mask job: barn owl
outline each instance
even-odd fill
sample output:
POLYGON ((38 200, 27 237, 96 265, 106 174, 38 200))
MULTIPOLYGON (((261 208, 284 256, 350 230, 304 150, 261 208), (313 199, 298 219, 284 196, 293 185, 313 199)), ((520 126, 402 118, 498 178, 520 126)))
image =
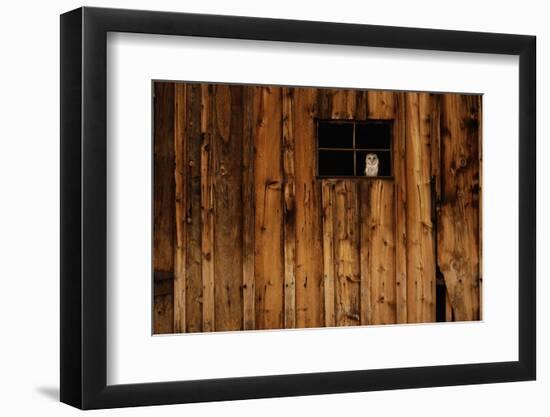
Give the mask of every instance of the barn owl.
POLYGON ((373 177, 378 176, 379 168, 379 160, 377 155, 373 153, 369 153, 366 155, 365 164, 365 176, 369 177, 373 177))

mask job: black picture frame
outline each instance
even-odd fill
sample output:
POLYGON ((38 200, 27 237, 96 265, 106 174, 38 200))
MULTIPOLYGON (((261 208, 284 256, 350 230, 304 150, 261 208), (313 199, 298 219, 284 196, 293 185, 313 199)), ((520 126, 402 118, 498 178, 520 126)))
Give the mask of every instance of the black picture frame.
POLYGON ((536 376, 536 145, 535 141, 536 103, 536 38, 532 36, 302 21, 95 8, 84 7, 61 15, 61 361, 61 401, 79 408, 88 409, 336 393, 533 380, 536 376), (107 190, 106 97, 106 40, 108 32, 122 32, 278 41, 515 55, 519 57, 519 325, 519 361, 505 362, 249 377, 107 386, 106 299, 107 190))

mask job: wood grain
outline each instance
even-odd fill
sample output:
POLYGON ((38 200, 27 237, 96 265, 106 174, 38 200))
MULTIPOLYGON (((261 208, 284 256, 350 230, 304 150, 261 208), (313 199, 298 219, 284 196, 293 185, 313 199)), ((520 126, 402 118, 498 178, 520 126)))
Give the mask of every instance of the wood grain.
POLYGON ((295 125, 294 129, 295 145, 295 178, 296 200, 296 327, 303 328, 324 326, 324 302, 322 252, 321 185, 316 179, 316 166, 314 157, 316 148, 315 140, 316 136, 315 117, 321 117, 318 113, 318 90, 310 88, 295 88, 295 125))
POLYGON ((243 168, 242 187, 242 221, 243 225, 242 234, 242 246, 243 288, 242 294, 243 300, 243 327, 246 331, 255 329, 255 290, 254 255, 255 249, 254 244, 255 240, 254 235, 255 228, 254 185, 255 180, 254 167, 254 142, 255 126, 256 122, 254 112, 255 94, 256 88, 252 86, 243 86, 243 140, 242 163, 243 168))
POLYGON ((475 96, 445 95, 441 98, 441 210, 438 219, 438 265, 444 277, 454 318, 459 321, 468 320, 478 320, 480 316, 480 308, 479 233, 479 98, 475 96))
MULTIPOLYGON (((359 260, 360 256, 359 205, 358 184, 354 181, 337 181, 334 190, 334 214, 335 220, 334 237, 334 245, 336 270, 334 287, 336 303, 335 308, 335 322, 337 326, 361 324, 360 305, 361 277, 359 260)), ((323 114, 327 114, 330 119, 336 119, 349 120, 357 118, 356 110, 357 106, 356 90, 340 89, 331 91, 332 99, 320 109, 323 114)))
POLYGON ((359 184, 359 199, 360 221, 359 253, 360 271, 360 321, 361 325, 368 325, 374 323, 373 312, 373 302, 376 302, 373 296, 372 289, 373 276, 372 269, 373 264, 372 255, 372 235, 370 222, 371 212, 371 199, 372 181, 364 181, 359 184))
POLYGON ((243 126, 242 103, 242 86, 217 85, 214 90, 213 149, 213 168, 214 236, 214 286, 215 330, 220 331, 241 330, 243 321, 242 286, 242 216, 241 212, 242 202, 242 146, 243 126))
POLYGON ((337 326, 360 325, 360 288, 359 241, 359 211, 357 183, 350 180, 339 180, 335 185, 335 246, 336 277, 335 288, 336 305, 335 310, 335 320, 337 326))
POLYGON ((406 196, 406 144, 404 94, 385 91, 367 91, 367 118, 378 120, 394 120, 392 128, 392 163, 394 180, 393 184, 385 180, 373 180, 361 186, 361 225, 362 229, 361 246, 361 262, 362 288, 362 301, 368 316, 362 318, 370 324, 389 324, 399 322, 404 324, 407 320, 407 274, 406 270, 407 254, 406 243, 407 239, 406 222, 407 203, 406 196))
POLYGON ((154 139, 154 215, 153 264, 154 270, 153 333, 224 331, 431 322, 436 320, 436 303, 445 303, 445 321, 481 319, 481 161, 481 97, 473 95, 410 93, 365 90, 155 82, 154 139), (349 120, 391 120, 392 176, 388 178, 318 179, 316 169, 316 123, 318 119, 349 120), (445 291, 436 292, 436 282, 444 283, 445 291))
MULTIPOLYGON (((175 203, 184 209, 183 219, 180 221, 185 221, 185 225, 181 224, 181 229, 185 232, 183 237, 184 241, 185 263, 185 317, 186 323, 185 328, 187 332, 202 332, 202 279, 201 264, 202 260, 201 243, 201 195, 200 148, 202 139, 201 128, 201 87, 197 84, 187 84, 185 90, 186 108, 184 112, 185 118, 185 126, 180 127, 181 131, 185 133, 182 149, 182 153, 179 164, 184 172, 180 175, 184 179, 182 192, 185 200, 175 203)), ((180 92, 179 97, 181 101, 182 96, 180 92)), ((177 314, 183 315, 183 311, 177 314)))
POLYGON ((158 285, 155 285, 155 292, 163 295, 155 295, 153 302, 154 302, 153 315, 153 334, 168 334, 174 332, 173 321, 173 311, 174 307, 172 291, 173 291, 173 282, 169 282, 170 289, 170 293, 163 293, 158 289, 158 285))
POLYGON ((214 85, 201 85, 201 131, 202 141, 200 149, 200 187, 201 209, 201 245, 202 261, 201 265, 202 281, 202 296, 200 300, 202 308, 202 332, 215 331, 214 264, 215 252, 214 239, 214 191, 213 187, 214 167, 213 142, 214 85))
POLYGON ((483 214, 483 172, 482 168, 483 164, 483 149, 482 145, 483 141, 482 134, 483 129, 482 104, 482 96, 474 96, 470 98, 473 102, 476 111, 475 115, 475 119, 478 123, 477 130, 471 136, 470 140, 474 140, 477 132, 477 140, 478 146, 477 150, 478 154, 478 162, 477 166, 478 174, 477 201, 477 213, 478 221, 477 225, 478 233, 478 266, 477 271, 473 268, 473 272, 478 274, 478 293, 477 298, 479 301, 478 315, 477 320, 483 320, 483 273, 483 214))
POLYGON ((406 166, 407 138, 406 121, 405 93, 395 93, 395 117, 392 132, 392 136, 394 188, 395 233, 395 247, 396 313, 396 319, 397 323, 407 323, 408 319, 407 312, 407 175, 406 166))
POLYGON ((282 151, 282 136, 281 127, 282 115, 281 88, 271 87, 260 87, 256 94, 258 103, 255 107, 256 114, 255 147, 256 151, 254 160, 255 172, 255 256, 254 261, 256 298, 255 303, 256 318, 255 323, 257 329, 274 329, 283 327, 284 280, 283 229, 283 207, 282 188, 283 176, 281 159, 282 151))
POLYGON ((174 332, 179 333, 186 332, 186 242, 186 228, 187 220, 185 203, 188 199, 186 195, 187 166, 186 131, 187 120, 186 113, 186 85, 182 83, 178 83, 174 85, 175 92, 174 107, 174 142, 175 164, 174 174, 175 190, 175 229, 174 262, 174 332))
POLYGON ((361 222, 367 240, 361 242, 363 259, 361 263, 366 269, 365 273, 370 279, 370 292, 371 324, 391 324, 396 323, 396 291, 394 227, 394 188, 392 183, 384 180, 373 180, 368 185, 364 185, 361 189, 362 203, 368 202, 369 209, 363 208, 361 222))
MULTIPOLYGON (((173 273, 174 263, 175 204, 174 163, 174 86, 170 83, 154 83, 154 158, 156 162, 154 168, 155 189, 153 199, 154 222, 153 237, 153 270, 173 273)), ((174 319, 173 314, 173 280, 163 286, 169 286, 170 291, 163 294, 154 296, 153 315, 153 330, 155 334, 173 332, 174 319)), ((157 289, 158 285, 153 288, 157 289)))
POLYGON ((332 100, 329 112, 331 119, 355 119, 355 113, 357 102, 356 104, 355 90, 340 89, 338 90, 334 90, 332 94, 332 100))
POLYGON ((174 288, 174 278, 172 273, 168 272, 158 272, 154 274, 154 294, 153 327, 153 334, 173 333, 174 331, 173 323, 174 311, 173 292, 174 288))
POLYGON ((325 316, 325 327, 333 327, 336 325, 335 309, 336 301, 335 293, 336 269, 336 259, 334 238, 335 228, 335 181, 325 180, 322 182, 323 236, 323 273, 325 316))
POLYGON ((383 120, 390 120, 394 118, 395 112, 395 99, 396 93, 389 91, 382 91, 370 90, 367 92, 368 114, 368 118, 383 120))
POLYGON ((295 122, 294 99, 294 93, 293 89, 287 88, 282 88, 282 100, 283 170, 283 196, 284 234, 284 328, 294 328, 296 325, 296 291, 295 287, 296 279, 296 222, 295 207, 296 203, 295 184, 294 151, 295 146, 294 131, 295 122))
POLYGON ((429 94, 421 93, 408 93, 405 100, 406 112, 407 144, 406 161, 407 183, 407 292, 408 308, 407 317, 409 323, 430 322, 435 321, 435 251, 431 210, 432 206, 431 195, 431 169, 430 165, 431 155, 431 121, 429 116, 431 111, 431 99, 429 94))

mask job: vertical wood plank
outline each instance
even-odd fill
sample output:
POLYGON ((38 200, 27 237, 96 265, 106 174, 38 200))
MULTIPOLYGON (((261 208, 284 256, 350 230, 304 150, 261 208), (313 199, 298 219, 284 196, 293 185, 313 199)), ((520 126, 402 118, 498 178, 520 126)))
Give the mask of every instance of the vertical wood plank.
POLYGON ((405 93, 395 93, 395 117, 392 132, 393 137, 392 140, 394 187, 395 233, 396 287, 396 319, 397 323, 407 323, 407 184, 406 161, 406 144, 407 140, 405 119, 406 115, 405 106, 405 93))
POLYGON ((394 108, 395 102, 395 93, 388 91, 383 91, 369 90, 367 93, 368 113, 368 117, 372 119, 378 119, 382 120, 389 119, 393 119, 395 112, 394 108))
POLYGON ((183 200, 184 216, 185 226, 182 225, 182 230, 185 230, 184 241, 185 263, 185 332, 202 332, 202 281, 201 264, 202 260, 201 241, 201 195, 200 148, 202 139, 201 130, 201 86, 197 84, 185 84, 185 98, 186 102, 185 117, 184 159, 182 165, 184 172, 183 192, 184 196, 183 200))
POLYGON ((435 322, 435 247, 433 239, 431 189, 431 121, 430 117, 431 109, 431 99, 429 94, 421 93, 405 93, 407 134, 407 157, 406 161, 407 175, 407 291, 408 309, 407 313, 408 323, 435 322))
POLYGON ((479 98, 472 96, 444 94, 441 101, 441 207, 438 226, 438 263, 445 280, 455 321, 478 320, 480 316, 479 310, 480 306, 479 233, 479 98))
POLYGON ((428 94, 346 90, 159 83, 155 84, 155 124, 154 269, 163 280, 154 283, 153 332, 158 333, 281 328, 435 321, 436 261, 447 285, 447 320, 476 320, 481 318, 481 98, 477 96, 428 94), (366 118, 394 119, 392 144, 394 181, 315 180, 315 117, 359 120, 366 118))
POLYGON ((436 293, 436 312, 441 308, 444 313, 441 318, 436 314, 436 320, 452 321, 452 310, 448 301, 448 295, 443 276, 437 264, 438 252, 437 238, 438 234, 438 218, 440 214, 441 190, 441 173, 440 133, 441 119, 440 108, 441 94, 431 94, 431 110, 430 114, 431 124, 431 175, 432 207, 431 214, 432 230, 435 252, 434 257, 435 261, 436 293), (444 303, 444 309, 439 305, 444 303))
POLYGON ((243 154, 242 203, 243 229, 242 233, 243 245, 243 295, 243 329, 248 330, 255 329, 255 289, 254 266, 254 230, 255 226, 254 215, 254 141, 255 123, 254 112, 255 94, 256 88, 251 86, 243 86, 243 154))
MULTIPOLYGON (((303 328, 324 326, 324 312, 323 267, 321 260, 323 255, 322 249, 321 185, 316 179, 316 166, 315 162, 316 142, 316 133, 315 116, 322 117, 317 111, 318 105, 318 90, 310 88, 296 88, 295 93, 295 125, 294 129, 295 145, 296 230, 296 327, 303 328)), ((319 90, 320 95, 328 90, 319 90)))
POLYGON ((213 84, 201 84, 201 129, 202 141, 200 149, 200 192, 201 204, 201 242, 202 262, 201 266, 202 278, 202 295, 201 299, 202 305, 202 332, 215 331, 214 282, 214 201, 213 178, 214 174, 213 147, 213 125, 214 99, 213 84))
POLYGON ((361 199, 369 203, 368 214, 362 209, 362 221, 367 229, 364 234, 368 234, 367 241, 361 243, 367 247, 361 251, 366 253, 366 260, 362 262, 367 267, 367 274, 370 278, 371 312, 371 324, 389 324, 396 323, 396 292, 394 226, 394 187, 390 182, 382 180, 372 180, 369 185, 360 191, 369 196, 361 199))
POLYGON ((478 320, 483 320, 483 249, 483 218, 484 214, 483 209, 483 149, 482 145, 483 141, 482 134, 483 130, 482 101, 482 95, 472 97, 477 107, 477 119, 479 124, 477 129, 478 145, 478 168, 479 182, 477 190, 478 190, 478 261, 478 266, 477 270, 478 274, 479 308, 478 320))
POLYGON ((237 85, 230 86, 222 84, 214 86, 213 153, 213 186, 214 196, 214 303, 215 331, 242 330, 242 315, 243 311, 242 294, 242 220, 241 212, 242 204, 242 147, 243 125, 242 87, 237 85))
POLYGON ((331 114, 331 119, 354 119, 356 115, 356 91, 348 89, 334 89, 332 93, 331 114))
MULTIPOLYGON (((174 161, 174 83, 155 82, 154 87, 154 195, 153 267, 155 272, 161 272, 173 274, 174 262, 174 224, 175 220, 174 161)), ((153 330, 154 334, 173 332, 174 319, 173 312, 173 277, 168 283, 154 284, 153 330), (163 291, 158 290, 163 287, 163 291)))
POLYGON ((370 218, 372 209, 371 197, 372 181, 361 181, 359 185, 359 199, 360 221, 360 314, 360 323, 363 325, 373 324, 372 303, 373 303, 372 286, 372 247, 370 218))
POLYGON ((350 180, 341 180, 335 184, 335 214, 336 218, 335 231, 336 275, 335 290, 336 300, 335 315, 336 325, 341 326, 360 325, 360 290, 359 239, 359 212, 357 182, 350 180))
POLYGON ((284 210, 284 311, 284 328, 292 328, 296 327, 295 275, 296 265, 296 225, 295 206, 296 202, 295 193, 295 183, 294 150, 295 145, 294 136, 295 117, 294 104, 294 89, 290 88, 282 88, 282 118, 283 124, 282 128, 283 140, 283 168, 284 178, 283 182, 284 210))
POLYGON ((332 103, 333 99, 334 89, 324 88, 315 89, 299 89, 298 92, 302 92, 311 97, 308 98, 313 101, 310 104, 310 107, 315 116, 322 119, 330 119, 332 115, 332 103), (314 99, 315 104, 312 104, 314 99))
POLYGON ((440 141, 441 111, 440 113, 441 105, 441 94, 431 94, 431 110, 430 114, 431 126, 430 125, 431 133, 431 167, 432 191, 435 201, 432 201, 432 206, 436 208, 432 212, 432 217, 437 217, 439 211, 439 207, 441 195, 441 164, 440 141))
MULTIPOLYGON (((335 230, 336 276, 335 290, 336 296, 336 306, 335 313, 337 325, 360 325, 360 299, 361 291, 360 254, 359 205, 358 184, 354 181, 338 181, 335 187, 336 228, 335 230)), ((333 90, 330 112, 330 119, 356 119, 356 90, 343 89, 333 90)))
POLYGON ((327 327, 333 327, 336 325, 335 314, 335 292, 334 285, 336 277, 335 263, 334 232, 335 215, 334 210, 334 191, 335 185, 334 181, 326 180, 322 181, 323 238, 323 266, 324 288, 324 309, 325 321, 324 325, 327 327))
POLYGON ((366 120, 368 117, 368 90, 355 90, 355 118, 358 120, 366 120))
POLYGON ((174 332, 181 333, 186 331, 186 244, 185 240, 186 234, 186 218, 185 203, 187 198, 185 193, 186 189, 187 154, 186 149, 186 85, 182 83, 175 83, 174 118, 174 141, 175 163, 174 177, 175 179, 175 227, 174 270, 174 332))
POLYGON ((283 238, 283 211, 282 186, 283 176, 281 159, 282 143, 282 115, 281 88, 273 87, 259 87, 257 94, 259 102, 255 105, 256 117, 255 147, 256 151, 254 160, 255 176, 255 253, 254 264, 256 284, 256 329, 275 329, 283 327, 284 279, 283 238))
POLYGON ((174 282, 170 273, 170 278, 168 279, 154 281, 154 296, 153 319, 153 334, 168 334, 174 332, 173 322, 174 316, 173 289, 174 282))
POLYGON ((392 166, 394 179, 393 184, 383 180, 374 180, 361 186, 361 271, 362 289, 362 320, 371 324, 406 323, 406 310, 407 306, 406 289, 407 276, 406 271, 406 198, 405 149, 404 106, 402 98, 397 96, 401 93, 370 90, 366 92, 367 112, 368 119, 387 120, 395 120, 392 129, 392 166))

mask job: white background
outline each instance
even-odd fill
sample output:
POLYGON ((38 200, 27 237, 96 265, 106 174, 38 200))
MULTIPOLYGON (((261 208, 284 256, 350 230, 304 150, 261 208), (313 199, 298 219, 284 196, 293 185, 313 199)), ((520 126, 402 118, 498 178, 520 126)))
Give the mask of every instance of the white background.
MULTIPOLYGON (((57 402, 58 389, 59 231, 59 109, 59 37, 58 14, 82 4, 72 1, 60 1, 54 4, 38 2, 12 3, 3 6, 1 32, 2 51, 0 117, 2 148, 0 154, 0 183, 3 194, 0 217, 1 290, 0 317, 3 333, 0 348, 1 396, 0 411, 6 415, 72 415, 78 412, 57 402)), ((204 0, 187 4, 176 1, 135 1, 89 1, 87 5, 276 17, 438 28, 536 34, 538 38, 539 213, 550 210, 549 192, 542 189, 549 179, 550 166, 540 164, 549 156, 549 147, 540 139, 549 134, 548 125, 542 121, 550 91, 539 75, 548 69, 550 31, 545 18, 544 3, 535 1, 483 3, 465 0, 458 3, 390 1, 370 5, 366 2, 316 2, 309 4, 292 1, 263 2, 234 0, 230 2, 204 0)), ((304 413, 322 415, 349 413, 377 413, 434 416, 443 412, 446 416, 483 415, 547 415, 550 408, 547 394, 550 389, 550 367, 546 358, 550 340, 550 328, 545 323, 550 314, 549 303, 542 303, 550 288, 545 278, 550 272, 548 264, 539 263, 538 307, 539 361, 537 382, 351 394, 119 410, 95 412, 100 415, 219 415, 274 415, 304 413)), ((539 215, 539 260, 548 252, 550 225, 548 217, 539 215)))
POLYGON ((505 56, 298 44, 235 40, 208 40, 195 38, 128 34, 110 34, 107 43, 108 224, 108 384, 117 384, 313 372, 507 361, 517 361, 518 206, 509 201, 517 201, 518 153, 518 57, 505 56), (484 217, 483 250, 483 322, 405 326, 369 326, 362 328, 237 332, 151 337, 151 184, 151 79, 192 80, 374 88, 483 93, 483 212, 489 214, 484 217), (502 239, 502 223, 508 226, 508 239, 502 239), (206 367, 199 357, 209 357, 206 367))

